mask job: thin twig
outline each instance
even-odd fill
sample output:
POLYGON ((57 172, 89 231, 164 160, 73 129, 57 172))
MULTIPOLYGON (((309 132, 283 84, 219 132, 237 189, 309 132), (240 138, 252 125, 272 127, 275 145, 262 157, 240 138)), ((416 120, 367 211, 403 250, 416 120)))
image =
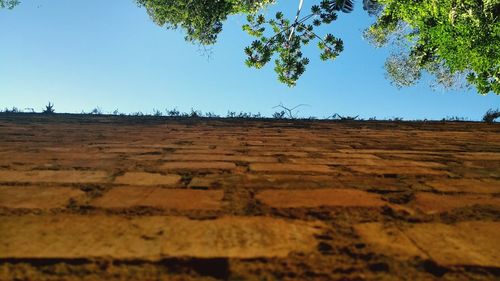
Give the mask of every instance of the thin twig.
POLYGON ((299 18, 303 3, 303 0, 299 0, 299 5, 296 16, 294 22, 293 27, 289 35, 288 41, 290 41, 292 37, 295 30, 295 25, 296 25, 299 18))

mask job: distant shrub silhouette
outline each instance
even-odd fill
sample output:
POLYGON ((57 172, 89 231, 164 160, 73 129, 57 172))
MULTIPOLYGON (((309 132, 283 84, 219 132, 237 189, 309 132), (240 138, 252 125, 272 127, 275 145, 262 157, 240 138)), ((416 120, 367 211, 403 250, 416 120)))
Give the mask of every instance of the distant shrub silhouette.
POLYGON ((50 101, 49 104, 45 106, 45 109, 41 112, 44 114, 53 114, 55 113, 54 104, 50 104, 52 103, 50 101))
POLYGON ((193 110, 195 109, 191 108, 191 112, 189 113, 189 117, 194 118, 198 118, 203 116, 203 113, 202 112, 198 110, 193 110))
POLYGON ((163 114, 160 110, 154 109, 153 110, 153 116, 158 117, 164 116, 163 115, 163 114))
POLYGON ((281 119, 285 118, 285 116, 286 112, 284 111, 279 111, 281 112, 277 112, 273 113, 272 118, 277 119, 281 119))
POLYGON ((166 110, 166 116, 171 117, 179 117, 181 114, 181 112, 175 108, 171 110, 167 109, 166 110))
POLYGON ((459 122, 465 122, 469 121, 468 118, 461 117, 457 116, 448 116, 444 118, 440 121, 444 121, 459 122))
POLYGON ((327 118, 330 119, 337 120, 348 121, 352 121, 358 119, 359 115, 355 116, 342 116, 336 113, 331 116, 327 118))
MULTIPOLYGON (((228 111, 226 115, 222 115, 212 112, 203 112, 194 108, 187 112, 179 111, 177 108, 171 109, 166 108, 164 112, 154 108, 152 112, 133 112, 127 113, 121 112, 117 109, 111 112, 105 112, 99 106, 88 112, 82 111, 80 115, 125 116, 167 118, 213 118, 242 119, 251 119, 302 120, 316 120, 353 121, 378 121, 399 122, 403 121, 418 122, 438 121, 447 122, 477 122, 480 120, 472 120, 468 118, 460 117, 456 116, 452 117, 448 116, 439 120, 437 119, 420 119, 406 120, 400 117, 384 118, 371 117, 366 119, 357 115, 355 116, 335 114, 323 117, 309 116, 310 117, 300 116, 298 108, 304 106, 309 106, 306 104, 300 104, 294 107, 289 108, 281 103, 271 108, 276 109, 280 109, 269 115, 264 115, 260 113, 228 111)), ((26 108, 23 110, 16 107, 2 107, 5 109, 0 109, 0 114, 10 114, 14 113, 25 114, 37 114, 33 108, 26 108)), ((495 121, 495 119, 500 118, 500 113, 499 109, 494 110, 490 109, 485 114, 481 121, 490 123, 495 121)), ((49 102, 42 111, 41 114, 56 114, 53 103, 49 102)), ((73 114, 69 113, 61 112, 61 114, 73 114)))
POLYGON ((6 107, 5 108, 3 111, 5 113, 21 113, 22 111, 16 107, 12 107, 12 109, 10 109, 6 107))
POLYGON ((97 107, 93 109, 90 113, 90 114, 95 115, 102 115, 103 113, 102 109, 99 107, 97 107))
POLYGON ((493 109, 489 109, 485 114, 483 117, 483 121, 489 123, 493 123, 495 120, 496 119, 500 117, 500 111, 498 109, 494 110, 493 109))

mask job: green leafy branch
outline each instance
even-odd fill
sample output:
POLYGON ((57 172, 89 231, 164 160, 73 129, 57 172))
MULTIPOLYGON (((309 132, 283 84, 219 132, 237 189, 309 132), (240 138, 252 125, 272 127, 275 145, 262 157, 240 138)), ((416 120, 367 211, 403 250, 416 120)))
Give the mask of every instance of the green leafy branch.
POLYGON ((278 80, 283 83, 291 87, 295 86, 297 81, 305 71, 306 66, 309 62, 308 58, 303 56, 302 47, 309 44, 312 40, 319 40, 317 45, 321 52, 320 57, 322 61, 333 60, 344 50, 343 41, 331 34, 327 34, 322 37, 315 33, 314 29, 324 24, 330 24, 337 19, 337 11, 348 13, 353 10, 353 4, 352 0, 324 0, 318 5, 312 5, 310 14, 300 18, 300 13, 302 1, 300 3, 296 18, 293 22, 285 18, 282 12, 276 13, 275 17, 271 19, 266 19, 264 15, 255 15, 251 14, 247 16, 248 23, 243 26, 243 30, 253 37, 258 37, 245 50, 247 57, 246 62, 247 66, 259 69, 265 66, 276 55, 274 71, 278 74, 278 80), (272 36, 265 36, 266 31, 269 27, 272 32, 272 36), (312 23, 306 23, 311 19, 312 23))
POLYGON ((3 8, 12 9, 20 3, 20 1, 18 0, 0 0, 0 8, 3 8))

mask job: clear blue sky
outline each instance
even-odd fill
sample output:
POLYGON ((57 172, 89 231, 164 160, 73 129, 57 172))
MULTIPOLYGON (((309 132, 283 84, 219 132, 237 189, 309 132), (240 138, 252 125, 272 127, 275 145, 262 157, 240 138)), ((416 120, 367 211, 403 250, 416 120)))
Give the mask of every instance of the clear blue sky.
MULTIPOLYGON (((162 110, 175 107, 184 112, 192 108, 224 114, 229 110, 252 112, 270 115, 275 111, 272 107, 280 103, 292 107, 298 104, 309 105, 301 108, 300 116, 326 117, 336 113, 367 118, 374 116, 381 118, 402 117, 406 119, 440 119, 447 116, 457 116, 479 120, 488 109, 500 107, 500 97, 493 94, 479 96, 474 90, 455 92, 432 91, 426 83, 400 90, 392 86, 384 76, 383 64, 388 54, 387 50, 374 48, 362 39, 362 31, 372 20, 362 9, 360 0, 356 4, 356 11, 351 14, 340 14, 338 21, 327 29, 344 40, 345 50, 335 62, 320 62, 315 45, 305 51, 312 60, 296 88, 291 89, 277 81, 272 64, 259 71, 245 67, 243 49, 252 39, 240 29, 245 20, 240 16, 232 17, 226 22, 218 43, 213 47, 210 59, 200 54, 199 48, 184 41, 182 32, 169 30, 156 26, 149 18, 144 9, 138 8, 133 0, 25 0, 13 10, 0 10, 0 107, 33 108, 39 112, 48 101, 53 101, 57 112, 87 112, 98 106, 107 113, 117 109, 121 112, 152 112, 153 108, 162 110)), ((280 1, 269 12, 280 9, 292 18, 297 5, 296 1, 280 1)), ((306 1, 304 6, 308 8, 313 1, 306 1)))

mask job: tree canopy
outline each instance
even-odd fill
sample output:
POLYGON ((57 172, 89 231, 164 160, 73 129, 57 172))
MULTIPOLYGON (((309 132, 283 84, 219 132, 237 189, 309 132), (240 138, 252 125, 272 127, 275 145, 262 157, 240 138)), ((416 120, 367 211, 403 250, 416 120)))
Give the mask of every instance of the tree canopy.
POLYGON ((424 70, 436 77, 436 83, 445 87, 452 87, 465 81, 469 84, 475 86, 479 93, 484 94, 491 92, 500 94, 500 0, 423 0, 419 1, 409 0, 378 0, 383 8, 378 14, 376 23, 365 31, 365 37, 377 47, 391 45, 396 51, 386 62, 387 76, 398 86, 407 86, 415 84, 420 78, 424 70))
POLYGON ((343 41, 331 34, 320 36, 314 32, 315 27, 331 23, 337 19, 336 12, 341 11, 348 13, 352 11, 353 6, 353 2, 349 0, 344 1, 330 0, 323 0, 320 5, 313 5, 308 15, 301 17, 300 16, 303 1, 300 1, 299 8, 294 21, 285 18, 282 12, 276 13, 275 18, 267 20, 264 15, 248 15, 248 24, 244 25, 243 29, 251 35, 258 38, 251 45, 244 49, 248 57, 245 63, 250 67, 261 68, 267 64, 276 53, 275 64, 275 71, 278 75, 279 81, 289 86, 295 86, 296 82, 304 72, 306 66, 309 62, 308 58, 304 57, 301 50, 303 45, 307 45, 314 40, 318 41, 317 45, 321 52, 320 58, 323 60, 334 60, 343 50, 343 41))
POLYGON ((18 0, 0 0, 0 8, 4 8, 11 9, 13 8, 21 2, 18 0))
POLYGON ((145 8, 152 19, 156 24, 171 29, 182 28, 186 33, 186 40, 192 42, 197 42, 206 45, 214 44, 217 40, 218 34, 222 31, 223 23, 229 15, 239 13, 251 13, 255 11, 272 0, 136 0, 138 5, 145 8))
MULTIPOLYGON (((500 0, 363 0, 363 8, 371 15, 375 17, 375 23, 365 30, 364 37, 376 47, 389 47, 393 52, 386 61, 385 66, 387 76, 395 86, 400 87, 415 85, 421 78, 423 73, 429 73, 436 79, 434 84, 447 88, 466 86, 474 86, 481 95, 493 92, 500 95, 500 0)), ((305 71, 309 60, 301 51, 303 46, 316 41, 322 60, 334 60, 344 49, 343 41, 332 34, 319 35, 314 32, 316 27, 330 24, 336 20, 338 12, 350 13, 354 8, 354 0, 315 0, 308 14, 300 17, 303 0, 299 0, 299 8, 294 19, 286 19, 281 11, 269 19, 257 12, 276 0, 134 0, 140 7, 144 7, 154 22, 169 29, 184 29, 187 41, 208 45, 215 44, 225 21, 229 15, 242 13, 247 14, 248 23, 243 26, 243 30, 257 38, 244 50, 247 56, 246 65, 258 69, 263 67, 274 58, 275 68, 279 81, 293 87, 305 71)), ((0 0, 0 8, 10 9, 19 4, 19 0, 0 0)))
MULTIPOLYGON (((363 8, 371 15, 376 17, 376 22, 365 31, 365 38, 377 47, 388 46, 395 52, 385 62, 386 75, 396 87, 411 86, 418 82, 425 71, 435 78, 435 85, 448 88, 472 85, 482 94, 492 92, 500 95, 500 0, 363 0, 363 8)), ((319 35, 314 32, 315 27, 330 24, 336 20, 338 12, 350 13, 355 6, 353 0, 317 0, 317 5, 313 5, 308 14, 300 17, 303 0, 299 0, 299 8, 295 19, 287 19, 280 11, 272 18, 268 19, 263 15, 256 15, 260 9, 274 0, 137 0, 137 3, 145 8, 156 23, 167 28, 183 28, 186 32, 186 40, 208 45, 216 43, 217 35, 222 31, 223 23, 230 14, 248 13, 248 23, 243 26, 243 30, 257 38, 244 50, 247 56, 246 65, 257 69, 262 68, 274 58, 275 68, 279 81, 293 87, 306 69, 309 59, 303 56, 302 47, 315 41, 320 50, 320 59, 325 60, 334 60, 344 49, 343 41, 332 34, 319 35)))

